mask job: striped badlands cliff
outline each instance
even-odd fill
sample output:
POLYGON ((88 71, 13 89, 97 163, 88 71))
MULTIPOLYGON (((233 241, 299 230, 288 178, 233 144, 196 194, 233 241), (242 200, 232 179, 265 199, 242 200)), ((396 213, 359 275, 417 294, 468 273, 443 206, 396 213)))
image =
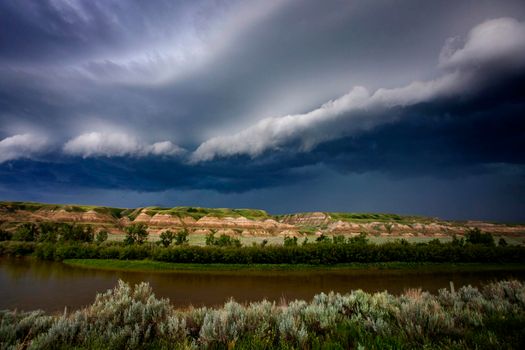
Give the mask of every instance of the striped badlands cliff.
POLYGON ((347 234, 354 235, 363 232, 376 235, 408 236, 413 235, 443 236, 455 234, 463 234, 467 229, 477 227, 484 231, 496 234, 515 235, 525 234, 525 226, 497 224, 477 221, 460 222, 446 221, 433 218, 404 216, 392 214, 362 214, 313 212, 273 216, 261 210, 241 209, 181 207, 169 208, 150 207, 133 209, 127 209, 87 206, 60 205, 13 202, 0 202, 0 229, 13 230, 22 223, 57 222, 85 224, 108 230, 112 233, 123 233, 125 228, 130 225, 140 223, 147 225, 149 233, 156 234, 169 229, 174 231, 186 229, 192 234, 206 234, 212 232, 220 234, 251 236, 298 236, 306 234, 347 234))

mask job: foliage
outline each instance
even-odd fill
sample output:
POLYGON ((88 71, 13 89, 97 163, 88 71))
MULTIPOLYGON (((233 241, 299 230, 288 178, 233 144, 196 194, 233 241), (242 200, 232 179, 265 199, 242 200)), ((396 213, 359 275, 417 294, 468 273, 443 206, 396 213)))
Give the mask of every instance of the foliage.
POLYGON ((185 229, 178 231, 175 237, 175 244, 178 245, 188 244, 189 242, 189 232, 185 229))
POLYGON ((228 247, 233 247, 240 248, 242 245, 239 239, 234 238, 227 235, 223 234, 217 238, 214 232, 213 232, 207 235, 205 241, 207 246, 228 247))
POLYGON ((12 234, 6 230, 0 229, 0 241, 8 241, 12 239, 12 234))
POLYGON ((179 231, 175 234, 170 230, 165 231, 160 234, 160 241, 159 241, 162 246, 166 247, 170 246, 173 242, 177 245, 181 245, 188 244, 189 242, 189 232, 185 229, 179 231))
POLYGON ((492 283, 478 289, 466 285, 455 292, 443 289, 435 295, 419 290, 409 290, 397 297, 386 292, 371 294, 358 290, 344 295, 333 293, 316 295, 310 302, 298 300, 278 305, 266 300, 243 305, 230 300, 220 309, 192 308, 182 311, 174 309, 166 299, 157 299, 148 284, 142 282, 133 288, 120 280, 115 288, 97 296, 93 304, 83 309, 61 315, 49 316, 40 311, 34 312, 0 311, 0 348, 57 349, 81 348, 88 349, 189 349, 339 349, 346 348, 381 349, 385 348, 408 349, 491 349, 495 348, 522 349, 525 345, 525 336, 521 330, 525 319, 525 284, 511 280, 492 283))
POLYGON ((175 234, 170 230, 166 230, 161 233, 159 237, 159 244, 160 244, 165 247, 166 247, 170 246, 175 238, 175 234))
POLYGON ((102 230, 98 232, 96 236, 96 243, 99 244, 103 243, 103 242, 107 241, 108 237, 108 231, 106 230, 102 230))
POLYGON ((30 242, 34 241, 51 243, 62 242, 93 242, 94 236, 94 232, 92 227, 87 225, 80 225, 64 223, 55 223, 45 222, 40 224, 26 223, 17 227, 12 237, 12 240, 17 241, 23 241, 30 242))
POLYGON ((220 263, 227 264, 301 264, 328 265, 354 263, 379 263, 383 262, 430 263, 525 263, 525 247, 513 245, 490 246, 481 244, 467 244, 461 245, 454 241, 445 243, 436 240, 425 243, 409 243, 405 240, 401 240, 379 244, 368 243, 365 235, 346 239, 343 244, 338 237, 335 241, 327 237, 320 243, 309 243, 298 245, 273 245, 242 247, 239 240, 225 235, 218 237, 212 234, 207 237, 206 247, 186 245, 163 247, 153 243, 135 244, 127 244, 120 242, 104 242, 104 244, 94 244, 87 242, 60 241, 56 243, 48 242, 32 242, 31 249, 14 250, 17 246, 12 244, 21 242, 0 242, 0 255, 24 255, 34 254, 41 259, 58 260, 73 258, 121 259, 148 259, 168 262, 210 264, 220 263))
POLYGON ((140 224, 134 224, 127 227, 126 228, 126 236, 124 240, 125 244, 128 245, 137 244, 142 245, 147 240, 148 234, 146 225, 142 223, 138 223, 140 224))
POLYGON ((316 238, 316 242, 319 243, 329 243, 331 242, 330 237, 326 236, 328 235, 322 234, 320 236, 316 238))
POLYGON ((489 246, 494 246, 495 244, 493 236, 489 233, 485 233, 483 232, 478 228, 472 228, 474 229, 469 229, 465 234, 465 240, 467 243, 474 244, 479 244, 489 246))
POLYGON ((94 238, 94 231, 92 226, 87 226, 66 224, 62 224, 59 231, 60 240, 64 242, 93 242, 94 238))
POLYGON ((297 237, 290 237, 286 236, 285 238, 284 236, 284 243, 283 243, 285 247, 293 246, 297 246, 298 245, 297 241, 298 241, 297 237))
POLYGON ((18 241, 23 241, 28 242, 35 241, 37 238, 39 232, 38 231, 38 227, 34 224, 30 223, 26 223, 21 225, 16 229, 16 230, 12 238, 13 240, 18 241))

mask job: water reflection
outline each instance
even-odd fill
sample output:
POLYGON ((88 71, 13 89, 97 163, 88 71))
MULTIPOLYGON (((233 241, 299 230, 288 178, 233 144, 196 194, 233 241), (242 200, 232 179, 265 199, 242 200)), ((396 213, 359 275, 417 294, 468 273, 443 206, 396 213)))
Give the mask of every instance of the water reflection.
POLYGON ((65 308, 75 309, 92 303, 97 292, 101 292, 114 287, 119 278, 134 284, 144 280, 151 284, 157 296, 168 297, 175 306, 180 307, 205 305, 210 306, 221 305, 231 297, 240 302, 246 302, 266 299, 278 301, 282 298, 289 299, 310 299, 314 294, 332 291, 345 293, 357 288, 372 292, 387 290, 392 293, 399 293, 408 288, 422 288, 433 292, 449 286, 449 281, 453 281, 456 287, 468 284, 477 285, 498 279, 509 278, 525 279, 525 268, 519 271, 449 272, 435 272, 388 270, 304 271, 224 272, 178 272, 174 273, 109 271, 78 268, 55 262, 46 262, 29 259, 14 259, 0 258, 0 309, 14 309, 25 310, 42 309, 48 311, 61 311, 65 308))

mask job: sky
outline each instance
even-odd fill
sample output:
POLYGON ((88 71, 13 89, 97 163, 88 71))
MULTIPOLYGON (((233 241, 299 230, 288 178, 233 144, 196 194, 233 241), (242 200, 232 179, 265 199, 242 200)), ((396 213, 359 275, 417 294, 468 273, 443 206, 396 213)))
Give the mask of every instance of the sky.
POLYGON ((50 0, 1 0, 0 5, 0 200, 87 204, 123 207, 156 206, 193 206, 261 208, 275 214, 308 211, 381 212, 433 216, 447 219, 525 222, 525 3, 520 0, 467 0, 423 2, 416 0, 338 1, 290 0, 286 1, 50 0))

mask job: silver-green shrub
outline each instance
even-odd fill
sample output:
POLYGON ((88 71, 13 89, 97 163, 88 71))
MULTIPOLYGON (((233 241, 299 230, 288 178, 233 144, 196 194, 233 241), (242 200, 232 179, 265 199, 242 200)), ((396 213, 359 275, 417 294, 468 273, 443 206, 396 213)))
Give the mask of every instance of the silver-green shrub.
POLYGON ((106 349, 132 349, 155 348, 161 349, 254 348, 312 348, 331 341, 346 341, 347 346, 358 348, 398 348, 400 340, 408 348, 453 348, 464 349, 473 347, 520 348, 525 338, 520 338, 525 318, 525 285, 518 281, 504 281, 488 284, 480 290, 471 286, 466 286, 454 291, 443 289, 435 295, 419 290, 410 290, 397 297, 386 292, 371 294, 358 290, 345 295, 333 293, 316 295, 310 302, 297 300, 281 306, 267 300, 243 305, 231 300, 221 308, 214 309, 204 308, 174 309, 167 299, 157 299, 148 284, 142 282, 133 288, 120 280, 114 289, 98 295, 92 305, 80 310, 55 316, 49 316, 40 311, 32 312, 0 311, 0 349, 67 349, 71 348, 106 349), (503 321, 504 326, 496 326, 503 321))

